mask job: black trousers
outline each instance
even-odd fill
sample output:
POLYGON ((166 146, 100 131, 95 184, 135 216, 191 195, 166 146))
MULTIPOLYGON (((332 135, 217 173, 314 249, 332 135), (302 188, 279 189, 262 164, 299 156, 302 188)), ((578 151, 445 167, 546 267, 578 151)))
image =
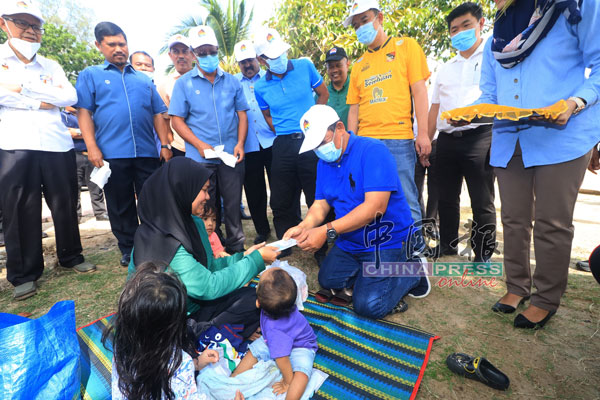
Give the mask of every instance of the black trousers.
POLYGON ((466 181, 473 215, 473 224, 470 236, 470 242, 476 258, 489 258, 495 246, 496 230, 496 215, 494 203, 494 175, 493 170, 489 163, 489 155, 492 135, 491 131, 492 125, 485 125, 474 129, 463 131, 460 137, 440 132, 437 142, 436 164, 438 188, 440 194, 438 202, 440 225, 440 245, 442 252, 455 250, 459 242, 458 233, 460 218, 460 196, 463 177, 466 181))
POLYGON ((76 211, 77 203, 77 185, 75 151, 61 152, 53 152, 26 150, 0 150, 0 208, 3 212, 3 228, 5 237, 7 257, 7 280, 16 286, 39 279, 42 274, 44 266, 42 247, 42 193, 51 212, 55 230, 57 254, 60 265, 64 267, 72 267, 83 262, 82 249, 76 211))
POLYGON ((134 237, 136 231, 139 224, 138 219, 136 203, 136 198, 141 192, 143 185, 146 180, 160 165, 158 158, 125 158, 121 159, 108 159, 111 171, 111 175, 104 189, 107 205, 107 209, 112 232, 117 239, 119 248, 122 254, 130 254, 132 250, 134 237))
POLYGON ((245 158, 245 167, 244 188, 249 209, 256 232, 261 235, 268 235, 270 231, 269 221, 267 217, 267 187, 264 176, 266 171, 269 182, 271 182, 271 173, 272 149, 260 147, 260 151, 246 153, 245 158))
POLYGON ((192 301, 202 307, 188 317, 195 321, 193 329, 196 336, 205 330, 212 326, 217 326, 227 324, 241 324, 245 326, 242 335, 245 339, 253 334, 259 326, 260 318, 260 310, 256 306, 256 288, 252 287, 244 287, 234 291, 227 295, 217 299, 207 301, 195 300, 188 297, 188 301, 192 301))
POLYGON ((185 157, 185 151, 181 151, 173 147, 172 146, 172 151, 173 157, 185 157))
POLYGON ((432 149, 429 157, 430 167, 423 167, 417 157, 417 161, 415 165, 415 182, 419 195, 419 201, 421 209, 421 214, 424 219, 437 219, 438 209, 438 199, 439 195, 438 186, 436 180, 436 155, 437 139, 432 142, 432 149), (423 198, 423 193, 425 177, 426 173, 428 178, 427 191, 428 197, 426 207, 423 198))
POLYGON ((90 181, 90 175, 94 168, 93 164, 88 159, 86 155, 80 152, 76 152, 76 162, 78 186, 77 214, 80 218, 82 214, 81 205, 81 188, 84 184, 87 186, 90 196, 93 212, 95 216, 98 216, 106 213, 106 209, 103 190, 99 188, 96 184, 90 181))

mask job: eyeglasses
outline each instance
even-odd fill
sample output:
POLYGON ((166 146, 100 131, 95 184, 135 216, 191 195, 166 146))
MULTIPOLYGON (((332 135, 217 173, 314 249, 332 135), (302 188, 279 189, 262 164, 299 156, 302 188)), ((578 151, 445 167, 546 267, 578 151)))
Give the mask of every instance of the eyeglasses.
POLYGON ((209 56, 217 56, 218 54, 218 50, 214 51, 200 53, 196 51, 194 51, 194 52, 197 57, 201 57, 201 58, 209 56))
POLYGON ((15 24, 16 27, 20 29, 25 30, 29 29, 29 27, 31 27, 35 33, 42 34, 46 31, 46 30, 39 25, 35 24, 31 24, 24 20, 20 19, 15 19, 7 17, 2 17, 6 20, 11 21, 15 24))

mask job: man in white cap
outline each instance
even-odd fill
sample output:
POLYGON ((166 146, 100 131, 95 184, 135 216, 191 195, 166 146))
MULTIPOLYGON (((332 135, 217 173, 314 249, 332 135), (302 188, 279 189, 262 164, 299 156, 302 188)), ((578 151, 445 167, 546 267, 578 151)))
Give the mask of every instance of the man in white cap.
POLYGON ((266 241, 270 235, 270 228, 267 216, 267 189, 265 179, 265 170, 270 182, 271 176, 272 146, 275 135, 266 122, 255 97, 254 92, 255 85, 266 73, 260 67, 253 43, 249 40, 244 40, 237 43, 234 47, 234 54, 240 70, 235 76, 239 79, 249 106, 248 115, 248 133, 245 145, 245 170, 244 187, 249 209, 257 235, 254 241, 255 245, 266 241))
MULTIPOLYGON (((287 53, 290 47, 280 36, 276 30, 268 28, 262 30, 255 35, 254 41, 257 54, 261 63, 267 67, 268 71, 255 86, 255 96, 268 124, 276 135, 273 145, 271 193, 270 205, 273 212, 273 221, 278 239, 291 227, 299 223, 301 219, 294 204, 299 202, 300 191, 304 192, 306 203, 310 207, 314 200, 317 157, 312 153, 298 153, 304 135, 298 125, 299 118, 315 103, 313 91, 317 94, 317 104, 326 104, 329 97, 327 88, 312 62, 305 58, 288 60, 287 53)), ((315 256, 319 264, 326 247, 315 256)), ((291 254, 291 249, 282 251, 281 257, 291 254)))
POLYGON ((58 63, 37 54, 44 31, 42 14, 37 6, 29 1, 4 1, 1 10, 0 27, 8 36, 8 41, 0 46, 0 160, 0 208, 3 212, 3 225, 7 255, 7 279, 14 287, 14 297, 20 300, 36 294, 36 282, 42 274, 44 267, 41 224, 42 192, 52 213, 55 231, 57 254, 60 265, 81 272, 88 272, 96 269, 95 265, 84 261, 76 212, 78 192, 75 155, 71 138, 61 119, 59 108, 73 105, 77 100, 76 92, 58 63))
POLYGON ((379 140, 357 136, 346 131, 345 126, 333 108, 323 105, 314 105, 299 121, 305 136, 299 153, 315 153, 319 158, 315 201, 302 222, 285 233, 284 239, 295 238, 301 249, 314 252, 326 242, 335 243, 322 263, 318 278, 323 289, 317 295, 318 301, 348 304, 351 294, 355 312, 377 320, 390 313, 406 311, 407 306, 402 299, 408 294, 414 297, 424 297, 429 293, 430 285, 427 277, 414 275, 398 277, 378 273, 392 268, 380 268, 381 263, 399 263, 409 261, 411 257, 405 246, 412 222, 411 214, 398 176, 395 172, 395 161, 387 147, 379 140), (321 225, 333 207, 337 216, 334 221, 321 225))
POLYGON ((356 0, 351 4, 349 16, 344 21, 344 26, 352 25, 361 44, 367 46, 367 51, 355 63, 352 69, 347 99, 350 108, 348 118, 348 129, 360 135, 380 139, 387 145, 396 161, 400 181, 410 207, 414 222, 418 224, 422 220, 417 188, 414 179, 416 158, 415 147, 419 156, 419 160, 424 166, 428 166, 428 158, 431 148, 427 127, 428 103, 425 81, 430 75, 425 56, 421 48, 414 39, 406 37, 388 37, 383 28, 383 15, 377 0, 356 0), (418 125, 418 134, 415 142, 412 122, 415 115, 418 125))
MULTIPOLYGON (((171 37, 168 42, 168 46, 169 50, 168 55, 173 63, 174 69, 160 84, 157 89, 167 107, 169 107, 171 97, 175 83, 181 76, 193 69, 194 56, 186 37, 180 34, 171 37)), ((173 156, 185 156, 185 141, 175 132, 170 123, 170 116, 166 112, 164 116, 168 123, 169 127, 169 140, 172 147, 173 156)))
POLYGON ((191 29, 188 34, 189 43, 196 57, 197 67, 177 80, 174 87, 169 108, 173 128, 186 141, 186 156, 200 163, 214 172, 210 180, 209 192, 210 198, 217 211, 217 229, 220 222, 220 205, 218 201, 217 188, 222 197, 225 216, 226 234, 225 243, 226 251, 231 254, 243 251, 245 238, 242 227, 240 207, 244 177, 244 147, 247 133, 248 121, 246 112, 249 108, 240 83, 235 77, 219 68, 219 51, 218 44, 214 31, 208 26, 202 25, 191 29), (218 159, 207 159, 204 151, 224 144, 224 151, 236 157, 238 161, 234 167, 228 166, 218 159))

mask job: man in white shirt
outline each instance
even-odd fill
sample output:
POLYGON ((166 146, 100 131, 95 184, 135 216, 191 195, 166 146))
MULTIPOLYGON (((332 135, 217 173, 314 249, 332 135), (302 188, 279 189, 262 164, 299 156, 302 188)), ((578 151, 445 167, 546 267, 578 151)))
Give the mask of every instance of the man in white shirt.
POLYGON ((457 7, 446 17, 453 45, 459 52, 455 57, 440 67, 433 89, 432 104, 429 113, 428 133, 432 139, 437 128, 439 135, 437 142, 436 159, 437 182, 439 195, 438 205, 440 225, 440 255, 457 255, 458 231, 460 219, 460 195, 463 177, 466 181, 471 201, 473 217, 470 239, 476 262, 488 261, 495 247, 496 214, 494 204, 494 177, 492 168, 489 164, 489 156, 492 134, 492 121, 483 121, 464 126, 454 127, 439 119, 440 112, 468 105, 478 99, 481 93, 479 88, 484 42, 481 33, 484 23, 482 8, 478 4, 467 2, 457 7))
POLYGON ((84 261, 76 213, 77 201, 77 184, 75 154, 71 137, 62 122, 58 107, 70 106, 77 101, 76 92, 58 63, 36 54, 41 42, 43 31, 43 19, 38 7, 29 1, 6 1, 0 11, 0 27, 7 35, 8 41, 0 46, 0 185, 0 208, 3 212, 3 225, 7 255, 7 280, 15 286, 14 297, 19 300, 36 294, 36 281, 41 277, 44 267, 41 223, 42 192, 51 211, 55 228, 57 255, 61 266, 74 269, 79 272, 88 272, 96 269, 95 265, 84 261))

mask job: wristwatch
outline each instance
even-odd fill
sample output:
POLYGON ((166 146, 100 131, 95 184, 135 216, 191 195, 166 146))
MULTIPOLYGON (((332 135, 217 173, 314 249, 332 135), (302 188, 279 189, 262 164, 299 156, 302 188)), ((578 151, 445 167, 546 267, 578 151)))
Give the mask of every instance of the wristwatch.
POLYGON ((569 97, 568 100, 570 100, 576 103, 576 107, 572 114, 576 115, 577 114, 585 108, 587 104, 585 100, 579 97, 569 97))
POLYGON ((327 230, 326 234, 327 238, 327 242, 328 244, 332 244, 338 237, 339 236, 337 232, 333 227, 331 223, 332 222, 328 222, 326 226, 327 226, 327 230))
POLYGON ((166 149, 171 150, 172 148, 170 144, 165 144, 167 145, 161 145, 161 149, 162 148, 166 149))

